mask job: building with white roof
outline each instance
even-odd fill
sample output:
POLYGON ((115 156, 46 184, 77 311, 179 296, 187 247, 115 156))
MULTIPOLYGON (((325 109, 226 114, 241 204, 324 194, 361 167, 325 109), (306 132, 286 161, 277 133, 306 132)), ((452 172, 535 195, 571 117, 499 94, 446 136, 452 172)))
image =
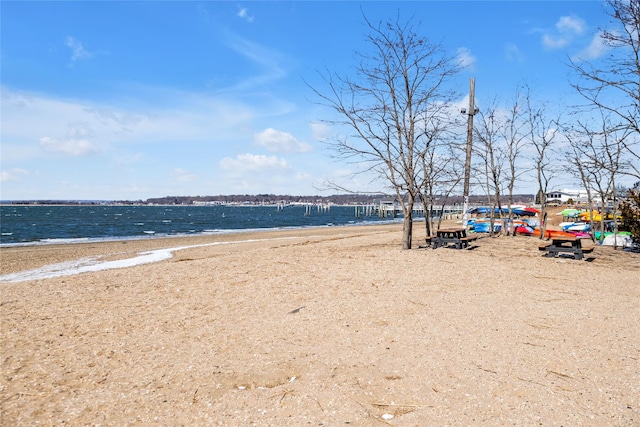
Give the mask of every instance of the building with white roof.
MULTIPOLYGON (((575 203, 579 203, 583 204, 588 202, 588 197, 586 189, 559 189, 546 193, 546 199, 547 203, 555 203, 564 204, 571 200, 575 203)), ((600 202, 600 197, 596 195, 596 193, 592 191, 592 200, 595 204, 600 202)))

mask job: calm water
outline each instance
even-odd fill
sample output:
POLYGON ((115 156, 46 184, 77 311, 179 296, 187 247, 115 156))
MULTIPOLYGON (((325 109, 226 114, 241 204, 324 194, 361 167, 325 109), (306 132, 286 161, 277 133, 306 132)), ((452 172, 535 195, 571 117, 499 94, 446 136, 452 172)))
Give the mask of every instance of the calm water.
POLYGON ((387 222, 390 220, 373 216, 356 218, 354 207, 332 206, 329 211, 320 211, 315 207, 311 207, 310 211, 304 206, 290 206, 280 209, 274 206, 257 206, 253 207, 237 206, 8 206, 0 206, 1 245, 48 243, 66 241, 103 240, 158 237, 172 235, 219 233, 243 230, 290 228, 387 222))

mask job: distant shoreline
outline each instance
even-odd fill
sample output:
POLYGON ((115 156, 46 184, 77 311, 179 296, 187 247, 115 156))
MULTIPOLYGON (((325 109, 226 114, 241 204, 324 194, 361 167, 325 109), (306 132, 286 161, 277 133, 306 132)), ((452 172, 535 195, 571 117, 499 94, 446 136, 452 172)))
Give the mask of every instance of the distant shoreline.
MULTIPOLYGON (((77 206, 92 205, 115 206, 138 206, 142 205, 163 206, 198 206, 217 205, 240 206, 270 206, 293 205, 320 205, 353 206, 367 205, 392 202, 397 201, 396 196, 381 193, 363 194, 355 193, 353 194, 341 194, 328 196, 310 195, 305 196, 283 195, 227 195, 205 196, 184 196, 149 198, 145 200, 125 200, 41 199, 24 199, 0 200, 0 206, 20 206, 25 205, 62 206, 66 205, 77 206)), ((514 196, 513 204, 530 204, 534 197, 534 194, 518 194, 514 196)), ((487 195, 469 195, 469 204, 487 205, 487 195)), ((461 204, 463 200, 462 196, 448 196, 445 204, 461 204)), ((440 195, 435 197, 437 203, 446 200, 444 196, 440 195)))

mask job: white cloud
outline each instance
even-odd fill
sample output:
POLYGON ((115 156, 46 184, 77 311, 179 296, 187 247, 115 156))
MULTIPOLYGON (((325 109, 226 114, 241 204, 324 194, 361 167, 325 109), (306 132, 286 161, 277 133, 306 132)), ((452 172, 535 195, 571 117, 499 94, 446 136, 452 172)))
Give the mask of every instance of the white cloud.
POLYGON ((68 36, 65 43, 72 51, 71 61, 75 61, 81 59, 89 58, 94 55, 88 51, 84 47, 82 43, 73 37, 68 36))
POLYGON ((247 8, 241 8, 238 13, 237 16, 245 20, 250 23, 251 23, 254 21, 254 17, 253 15, 249 15, 248 10, 247 8))
POLYGON ((243 38, 233 34, 229 34, 227 40, 227 46, 253 63, 260 71, 252 76, 246 78, 239 82, 234 86, 226 89, 232 91, 245 91, 250 89, 259 88, 262 90, 263 86, 273 81, 282 79, 288 75, 288 71, 291 65, 292 59, 281 52, 265 45, 243 38))
POLYGON ((67 135, 65 139, 59 139, 47 136, 39 138, 40 146, 48 151, 61 153, 73 156, 85 156, 99 152, 98 147, 90 141, 94 135, 92 131, 85 124, 77 122, 78 123, 70 123, 67 131, 67 135))
POLYGON ((247 153, 238 155, 235 159, 227 157, 223 158, 220 162, 222 169, 229 171, 234 171, 240 173, 247 171, 276 170, 285 170, 290 168, 286 160, 281 159, 276 156, 256 155, 247 153))
POLYGON ((593 38, 589 46, 582 51, 572 57, 572 59, 577 60, 591 60, 596 59, 600 57, 610 49, 610 46, 607 45, 602 37, 602 32, 598 32, 593 38))
POLYGON ((21 168, 12 168, 11 170, 5 171, 0 172, 0 182, 5 182, 14 180, 18 180, 21 177, 30 173, 26 170, 21 168))
POLYGON ((468 48, 458 48, 457 51, 457 56, 461 66, 466 68, 467 67, 473 67, 476 61, 477 60, 475 56, 473 56, 468 48))
POLYGON ((73 156, 84 156, 97 153, 98 149, 89 141, 85 139, 78 139, 72 138, 63 140, 59 140, 55 138, 43 137, 40 140, 40 146, 48 151, 66 154, 73 156))
POLYGON ((70 138, 75 139, 88 139, 93 137, 93 133, 88 128, 81 124, 72 124, 69 128, 68 134, 70 138))
POLYGON ((268 151, 263 147, 256 154, 236 156, 241 153, 251 153, 251 146, 258 150, 254 138, 255 123, 276 120, 278 116, 291 115, 291 109, 278 98, 244 99, 224 93, 207 94, 143 86, 130 87, 126 99, 103 103, 85 99, 62 98, 40 93, 14 90, 1 85, 2 125, 0 132, 2 143, 2 168, 5 179, 11 180, 2 191, 5 198, 23 198, 31 189, 20 187, 27 179, 12 180, 16 175, 8 170, 13 167, 22 167, 30 171, 29 178, 40 172, 45 173, 48 178, 39 182, 35 198, 90 198, 99 193, 101 198, 127 198, 125 183, 143 184, 147 180, 154 183, 145 189, 147 198, 165 193, 170 189, 177 193, 193 192, 214 194, 239 191, 238 182, 247 181, 246 191, 253 193, 282 188, 285 193, 310 184, 294 179, 298 170, 310 171, 311 167, 299 166, 306 160, 304 152, 297 156, 295 166, 284 159, 284 150, 304 151, 307 144, 284 132, 260 133, 272 149, 283 150, 282 154, 268 151), (106 188, 81 189, 62 192, 56 178, 63 171, 71 182, 86 183, 92 174, 114 177, 106 188), (90 156, 80 158, 94 162, 91 167, 77 168, 77 156, 90 156), (202 163, 202 159, 209 159, 216 167, 202 163), (56 162, 51 162, 51 152, 57 155, 56 162), (178 165, 185 170, 171 172, 178 165))
MULTIPOLYGON (((246 138, 250 133, 244 135, 237 131, 261 113, 257 107, 221 97, 210 97, 197 94, 149 89, 156 98, 143 104, 125 108, 98 103, 49 97, 39 94, 18 92, 3 88, 1 97, 3 118, 1 132, 3 144, 3 160, 7 161, 5 144, 26 147, 39 141, 41 137, 46 137, 42 145, 51 149, 68 141, 89 141, 103 153, 113 148, 152 143, 157 144, 168 142, 210 143, 214 140, 233 141, 246 138)), ((265 107, 269 114, 278 109, 278 105, 265 107)), ((144 92, 137 97, 143 99, 148 94, 144 92)), ((39 152, 31 150, 31 155, 35 156, 39 152)))
POLYGON ((117 125, 123 129, 129 131, 131 127, 144 121, 145 117, 143 115, 119 111, 111 109, 105 108, 88 107, 83 110, 94 117, 103 124, 109 126, 107 125, 113 124, 117 125))
POLYGON ((311 147, 308 143, 299 141, 292 134, 276 130, 272 128, 267 128, 261 132, 254 134, 254 140, 257 144, 266 148, 272 152, 299 153, 312 151, 311 147))
POLYGON ((548 34, 544 34, 542 40, 543 45, 548 49, 553 49, 551 50, 560 49, 567 46, 570 42, 569 38, 560 36, 556 36, 548 34))
POLYGON ((583 34, 586 28, 586 24, 583 19, 575 16, 562 16, 557 22, 555 26, 557 31, 553 32, 545 32, 542 37, 542 43, 545 48, 554 50, 563 48, 569 45, 573 41, 576 36, 583 34))
POLYGON ((509 42, 505 48, 505 55, 507 59, 512 62, 516 62, 520 63, 524 62, 525 58, 524 54, 522 52, 517 45, 509 42))
POLYGON ((556 25, 559 32, 564 33, 583 34, 586 28, 586 24, 584 20, 578 17, 574 16, 565 16, 560 18, 556 25))
POLYGON ((175 168, 170 172, 170 177, 178 181, 179 182, 191 182, 193 181, 198 177, 194 174, 190 173, 185 170, 181 168, 175 168))

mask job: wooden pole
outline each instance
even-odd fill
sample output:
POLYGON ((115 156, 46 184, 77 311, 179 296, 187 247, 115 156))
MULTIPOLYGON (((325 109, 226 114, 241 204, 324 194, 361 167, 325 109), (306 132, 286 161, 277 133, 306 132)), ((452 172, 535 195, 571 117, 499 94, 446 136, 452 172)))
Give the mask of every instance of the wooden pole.
POLYGON ((474 99, 475 95, 475 80, 472 76, 470 79, 469 108, 467 112, 468 116, 467 137, 465 169, 463 196, 463 219, 462 224, 466 230, 468 223, 469 197, 470 177, 471 158, 472 148, 473 126, 473 117, 477 112, 474 99))

